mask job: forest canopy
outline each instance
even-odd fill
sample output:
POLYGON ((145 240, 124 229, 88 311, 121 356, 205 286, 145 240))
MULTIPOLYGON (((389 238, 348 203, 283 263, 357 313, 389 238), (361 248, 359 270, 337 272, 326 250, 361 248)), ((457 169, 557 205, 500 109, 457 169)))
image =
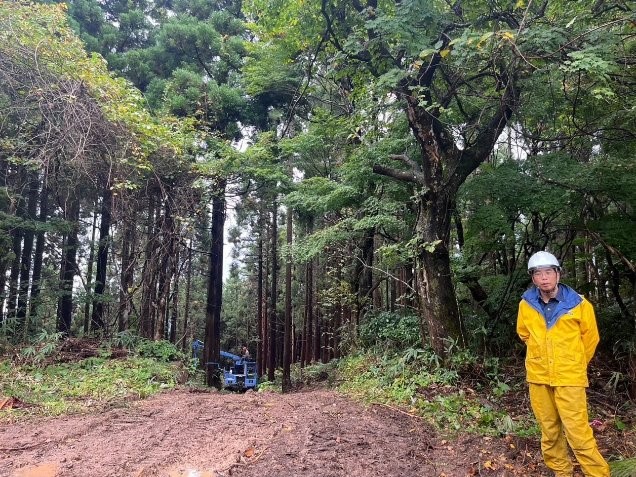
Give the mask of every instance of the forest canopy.
MULTIPOLYGON (((636 390, 636 219, 636 104, 634 98, 636 43, 632 7, 622 1, 389 1, 171 1, 76 0, 65 3, 0 2, 0 192, 1 346, 21 346, 43 332, 108 338, 130 332, 152 340, 169 340, 186 350, 197 337, 205 342, 203 363, 218 362, 220 350, 248 346, 270 380, 281 366, 287 385, 291 363, 327 362, 371 343, 398 322, 405 345, 431 349, 443 360, 457 347, 502 357, 519 353, 514 325, 519 298, 530 283, 526 262, 536 250, 550 250, 564 266, 563 279, 595 304, 604 351, 636 390)), ((219 378, 208 368, 208 383, 219 378)))

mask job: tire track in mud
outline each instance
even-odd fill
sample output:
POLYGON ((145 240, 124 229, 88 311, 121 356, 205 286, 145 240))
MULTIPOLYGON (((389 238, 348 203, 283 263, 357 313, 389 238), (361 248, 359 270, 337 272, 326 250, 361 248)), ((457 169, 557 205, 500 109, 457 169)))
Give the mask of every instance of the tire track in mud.
POLYGON ((464 448, 460 439, 451 445, 440 439, 422 420, 382 406, 364 407, 331 390, 317 389, 282 395, 271 392, 236 394, 214 392, 196 393, 183 389, 164 393, 145 400, 129 403, 124 407, 83 415, 29 420, 20 423, 0 425, 0 477, 325 477, 419 477, 483 475, 548 475, 541 472, 505 471, 502 463, 495 465, 495 458, 507 451, 508 443, 502 439, 471 437, 464 448), (480 459, 492 463, 487 473, 470 474, 475 462, 480 469, 480 459))
POLYGON ((418 457, 418 450, 426 451, 429 446, 427 438, 432 432, 415 419, 392 416, 388 418, 378 409, 361 407, 334 393, 326 392, 311 405, 302 405, 287 411, 283 408, 278 412, 287 419, 280 425, 280 431, 271 436, 270 448, 286 450, 282 452, 266 452, 259 462, 245 468, 237 469, 232 475, 251 477, 266 475, 279 476, 345 476, 349 477, 432 476, 432 468, 422 459, 418 457), (404 429, 406 422, 410 426, 404 429))

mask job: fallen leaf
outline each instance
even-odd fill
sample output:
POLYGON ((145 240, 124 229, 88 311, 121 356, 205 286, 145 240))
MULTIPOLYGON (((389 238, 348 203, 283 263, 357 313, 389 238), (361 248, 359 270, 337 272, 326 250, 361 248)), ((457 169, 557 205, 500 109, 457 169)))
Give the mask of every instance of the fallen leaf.
POLYGON ((246 458, 250 458, 254 456, 255 452, 255 451, 254 447, 248 447, 243 453, 243 454, 246 458))
POLYGON ((491 470, 495 470, 497 469, 497 465, 491 461, 489 460, 490 461, 485 461, 483 465, 484 467, 485 468, 491 470))

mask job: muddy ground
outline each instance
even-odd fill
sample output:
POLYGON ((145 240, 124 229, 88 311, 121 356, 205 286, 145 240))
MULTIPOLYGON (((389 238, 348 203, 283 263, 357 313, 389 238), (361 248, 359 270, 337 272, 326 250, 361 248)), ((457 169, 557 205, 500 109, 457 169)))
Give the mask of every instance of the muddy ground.
POLYGON ((435 432, 420 419, 399 410, 379 405, 363 406, 331 390, 313 389, 283 395, 271 392, 251 392, 237 394, 213 391, 197 393, 185 388, 168 392, 99 413, 53 418, 38 418, 14 424, 0 424, 0 477, 210 477, 231 476, 254 477, 351 477, 524 476, 540 476, 549 475, 542 463, 537 439, 497 438, 469 435, 448 439, 435 432))

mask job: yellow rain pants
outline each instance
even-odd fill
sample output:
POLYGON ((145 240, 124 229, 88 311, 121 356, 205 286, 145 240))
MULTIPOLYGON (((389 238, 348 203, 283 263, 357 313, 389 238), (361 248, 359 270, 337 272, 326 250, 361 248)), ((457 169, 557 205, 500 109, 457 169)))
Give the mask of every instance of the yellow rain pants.
POLYGON ((586 392, 585 387, 561 386, 529 383, 529 395, 532 408, 542 431, 541 445, 545 464, 559 477, 572 477, 573 467, 568 454, 567 443, 570 445, 586 477, 610 477, 610 468, 599 452, 588 419, 586 392))

